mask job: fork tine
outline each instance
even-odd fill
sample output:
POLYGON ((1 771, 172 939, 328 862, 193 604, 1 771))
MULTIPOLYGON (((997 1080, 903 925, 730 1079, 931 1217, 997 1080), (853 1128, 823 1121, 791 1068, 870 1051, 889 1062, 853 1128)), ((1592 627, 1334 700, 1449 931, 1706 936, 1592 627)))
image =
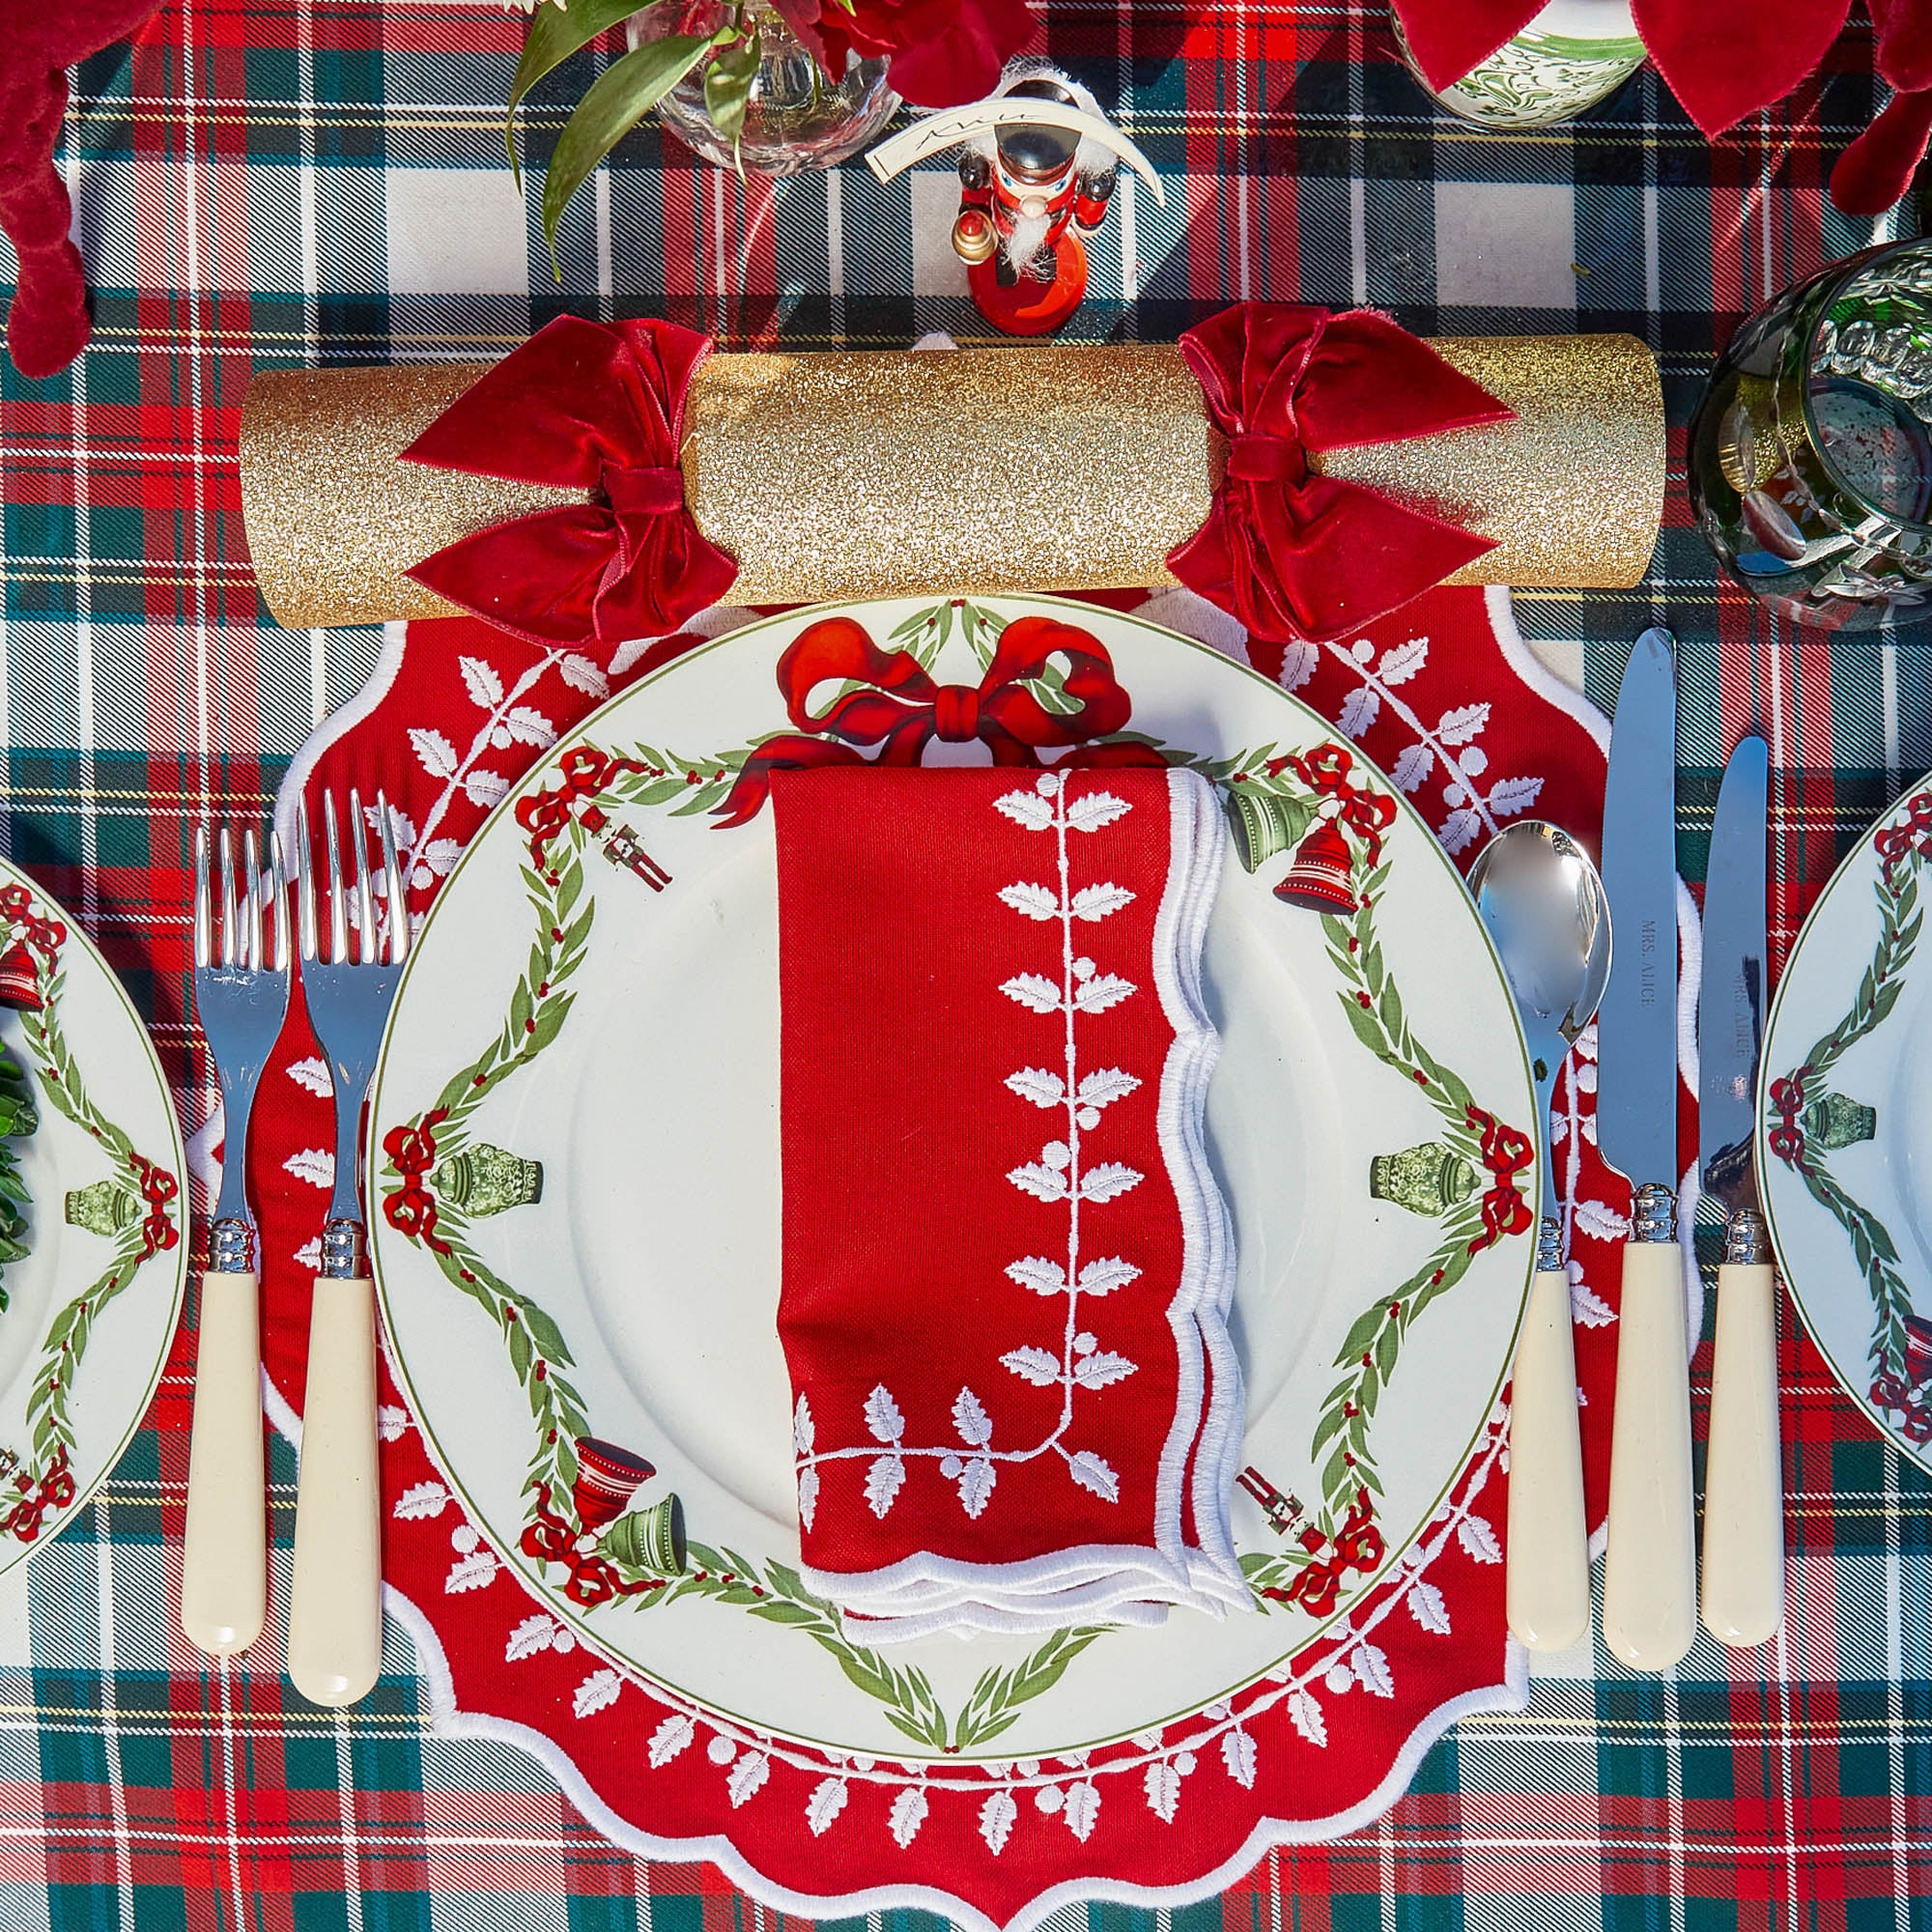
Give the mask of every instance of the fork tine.
POLYGON ((356 905, 360 964, 371 965, 378 963, 376 926, 368 851, 369 831, 357 788, 352 787, 349 794, 349 813, 355 868, 356 905))
POLYGON ((290 920, 283 848, 278 833, 271 827, 269 838, 269 860, 270 881, 273 898, 273 952, 271 970, 279 974, 286 974, 290 966, 290 920))
POLYGON ((237 966, 237 924, 233 846, 230 829, 224 825, 220 831, 218 840, 221 901, 220 923, 221 964, 225 970, 237 966))
POLYGON ((384 867, 386 875, 389 911, 389 963, 395 967, 403 964, 408 955, 411 935, 405 885, 396 845, 394 817, 384 793, 379 791, 377 807, 380 826, 384 867))
POLYGON ((346 963, 349 957, 349 950, 337 818, 332 793, 325 792, 324 799, 325 837, 327 864, 330 920, 329 963, 346 963))
POLYGON ((246 913, 243 934, 247 951, 244 964, 251 972, 259 972, 264 965, 262 883, 258 838, 255 827, 251 826, 245 831, 243 848, 246 913))
POLYGON ((206 824, 195 827, 194 843, 193 955, 196 968, 209 968, 213 959, 211 852, 206 824))
POLYGON ((317 919, 312 866, 312 841, 305 799, 298 796, 297 804, 296 836, 296 890, 300 957, 307 961, 316 960, 318 952, 317 919))

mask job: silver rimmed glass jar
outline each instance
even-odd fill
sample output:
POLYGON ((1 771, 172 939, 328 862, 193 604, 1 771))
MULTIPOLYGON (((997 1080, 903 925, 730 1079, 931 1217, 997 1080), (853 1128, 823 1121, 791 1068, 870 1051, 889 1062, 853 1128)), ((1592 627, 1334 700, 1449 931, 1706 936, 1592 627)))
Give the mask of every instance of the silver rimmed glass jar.
POLYGON ((1871 628, 1893 612, 1922 617, 1932 600, 1932 243, 1914 241, 1872 249, 1796 286, 1744 325, 1721 357, 1689 429, 1689 484, 1699 528, 1728 572, 1785 617, 1846 632, 1871 628))

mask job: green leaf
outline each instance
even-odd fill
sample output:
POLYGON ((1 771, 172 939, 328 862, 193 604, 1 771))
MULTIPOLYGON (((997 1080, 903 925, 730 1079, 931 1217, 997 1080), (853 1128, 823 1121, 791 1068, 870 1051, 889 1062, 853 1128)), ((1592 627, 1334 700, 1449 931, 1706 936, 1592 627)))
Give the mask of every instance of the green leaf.
POLYGON ((744 41, 724 47, 715 54, 704 73, 703 91, 706 109, 721 135, 731 143, 735 155, 742 137, 744 124, 760 61, 759 38, 755 27, 750 27, 744 41))
POLYGON ((512 81, 506 107, 505 139, 514 178, 521 193, 521 170, 514 130, 515 112, 529 89, 563 61, 639 10, 635 0, 571 0, 561 8, 543 0, 529 20, 524 49, 512 81))
POLYGON ((553 253, 554 273, 562 280, 554 255, 554 240, 564 208, 579 187, 601 163, 617 142, 689 72, 711 44, 707 36, 670 36, 639 48, 613 63, 587 90, 561 134, 547 170, 542 199, 543 232, 553 253))
POLYGON ((767 1600, 756 1604, 753 1613, 762 1619, 782 1625, 821 1625, 824 1621, 817 1613, 803 1605, 781 1600, 776 1601, 767 1600))

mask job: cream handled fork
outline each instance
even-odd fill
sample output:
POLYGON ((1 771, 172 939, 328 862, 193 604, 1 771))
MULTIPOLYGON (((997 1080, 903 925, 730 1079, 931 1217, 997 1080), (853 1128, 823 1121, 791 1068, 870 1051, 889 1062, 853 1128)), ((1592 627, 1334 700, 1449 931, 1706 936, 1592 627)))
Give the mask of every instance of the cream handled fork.
POLYGON ((351 790, 349 808, 355 875, 354 919, 347 906, 334 800, 325 797, 325 841, 328 879, 328 955, 321 957, 306 809, 298 813, 297 889, 303 983, 310 1023, 331 1069, 337 1128, 333 1195, 324 1233, 322 1267, 313 1292, 291 1591, 287 1666, 292 1683, 312 1702, 336 1706, 355 1703, 372 1688, 380 1671, 382 1640, 380 1501, 377 1467, 374 1312, 359 1185, 362 1105, 410 940, 403 883, 388 807, 379 794, 376 810, 390 912, 386 948, 379 947, 367 836, 359 795, 351 790))
POLYGON ((185 1635, 201 1650, 225 1658, 253 1644, 265 1623, 267 1583, 266 1507, 255 1229, 244 1187, 247 1134, 256 1086, 287 1014, 291 947, 279 844, 271 836, 266 892, 254 830, 246 833, 239 900, 232 835, 225 826, 217 837, 219 919, 215 918, 216 876, 207 831, 196 830, 193 923, 195 1005, 221 1091, 224 1148, 221 1180, 211 1228, 211 1265, 200 1281, 198 1336, 180 1616, 185 1635), (273 959, 265 957, 265 915, 272 905, 273 959))

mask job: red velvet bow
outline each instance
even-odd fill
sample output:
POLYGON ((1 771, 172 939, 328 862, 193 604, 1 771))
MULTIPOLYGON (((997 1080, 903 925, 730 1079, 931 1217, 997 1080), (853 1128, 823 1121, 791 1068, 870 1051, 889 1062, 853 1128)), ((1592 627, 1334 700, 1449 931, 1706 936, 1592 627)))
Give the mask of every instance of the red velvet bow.
POLYGON ((670 633, 724 595, 736 577, 736 561, 703 537, 685 506, 679 463, 686 389, 713 345, 708 338, 662 321, 640 320, 603 325, 568 316, 555 319, 473 384, 402 453, 402 460, 520 482, 590 491, 592 501, 549 509, 485 528, 425 558, 408 574, 447 602, 541 645, 619 642, 670 633))
POLYGON ((636 761, 605 753, 590 745, 578 746, 565 753, 559 763, 560 784, 521 799, 515 808, 516 822, 529 835, 532 863, 542 867, 548 841, 577 817, 592 834, 602 829, 608 818, 599 806, 590 803, 578 812, 579 802, 601 795, 619 773, 639 773, 645 768, 636 761))
POLYGON ((1227 472, 1204 527, 1166 558, 1180 582, 1237 617, 1252 635, 1275 641, 1330 639, 1386 613, 1483 555, 1494 543, 1378 492, 1314 471, 1307 458, 1343 447, 1407 440, 1452 429, 1511 419, 1514 412, 1386 317, 1363 309, 1337 316, 1313 307, 1248 302, 1232 308, 1180 336, 1179 350, 1201 384, 1209 419, 1229 441, 1227 472))
POLYGON ((421 1182, 437 1162, 436 1128, 447 1118, 448 1108, 439 1107, 428 1112, 417 1126, 400 1125, 390 1130, 384 1140, 384 1150, 403 1177, 403 1185, 384 1197, 384 1216, 405 1237, 420 1239, 435 1253, 450 1254, 450 1246, 434 1233, 439 1212, 433 1196, 421 1182))
POLYGON ((130 1152, 129 1159, 150 1210, 143 1223, 141 1260, 145 1261, 156 1253, 174 1248, 179 1242, 179 1232, 165 1211, 166 1206, 178 1194, 178 1181, 170 1172, 149 1161, 137 1152, 130 1152))
POLYGON ((1360 788, 1351 782, 1352 755, 1346 748, 1330 742, 1316 747, 1305 754, 1292 753, 1270 762, 1266 768, 1272 777, 1284 769, 1291 770, 1319 796, 1339 802, 1337 820, 1354 834, 1362 843, 1366 864, 1372 868, 1380 862, 1382 834, 1396 817, 1394 798, 1360 788))
MULTIPOLYGON (((772 770, 866 761, 855 747, 880 745, 876 762, 890 766, 917 766, 928 742, 984 742, 998 765, 1037 767, 1039 748, 1073 746, 1122 730, 1131 714, 1131 699, 1116 679, 1106 648, 1089 633, 1052 618, 1028 615, 1007 625, 979 686, 938 684, 909 650, 884 650, 851 618, 830 617, 807 627, 781 659, 777 676, 797 734, 780 734, 753 750, 718 813, 724 827, 749 821, 765 802, 772 770), (1075 708, 1052 713, 1025 687, 1044 674, 1055 658, 1064 667, 1062 689, 1075 708), (812 711, 813 696, 825 684, 846 687, 820 711, 812 711)), ((1148 748, 1095 746, 1070 755, 1082 764, 1161 762, 1148 748)))
POLYGON ((1482 1231, 1468 1245, 1471 1255, 1494 1244, 1501 1236, 1524 1232, 1533 1224, 1533 1213, 1515 1183, 1515 1177, 1528 1170, 1535 1156, 1532 1143, 1524 1133, 1502 1122, 1487 1111, 1471 1104, 1465 1111, 1466 1124, 1480 1136, 1480 1155, 1493 1181, 1481 1202, 1482 1231))

